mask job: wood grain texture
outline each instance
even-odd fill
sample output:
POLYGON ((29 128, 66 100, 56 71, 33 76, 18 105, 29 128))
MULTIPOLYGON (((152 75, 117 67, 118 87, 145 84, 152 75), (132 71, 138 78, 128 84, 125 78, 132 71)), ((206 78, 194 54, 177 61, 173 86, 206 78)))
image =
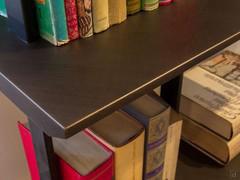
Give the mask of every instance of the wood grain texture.
POLYGON ((68 137, 93 123, 134 99, 144 94, 149 90, 154 88, 181 74, 185 70, 234 42, 240 39, 240 22, 238 18, 240 14, 240 0, 234 0, 228 3, 223 0, 217 2, 206 0, 186 0, 178 1, 171 6, 163 7, 150 13, 139 13, 134 16, 129 17, 127 21, 118 26, 114 26, 110 30, 87 39, 76 41, 66 46, 57 48, 41 40, 28 46, 18 41, 7 30, 5 19, 0 19, 0 90, 4 93, 28 115, 43 130, 49 135, 60 137, 68 137))

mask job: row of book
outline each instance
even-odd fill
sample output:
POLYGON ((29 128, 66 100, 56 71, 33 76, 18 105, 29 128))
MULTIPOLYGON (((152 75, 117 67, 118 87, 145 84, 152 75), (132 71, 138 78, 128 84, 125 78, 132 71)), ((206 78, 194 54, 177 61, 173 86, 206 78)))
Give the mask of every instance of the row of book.
MULTIPOLYGON (((178 156, 178 152, 181 133, 182 121, 180 121, 178 115, 156 94, 152 93, 141 97, 117 111, 99 121, 83 131, 67 139, 63 139, 53 138, 54 150, 58 159, 60 175, 63 180, 89 179, 104 180, 129 180, 154 179, 159 180, 163 179, 174 180, 178 156)), ((35 155, 30 132, 26 125, 19 123, 19 128, 23 143, 31 174, 33 180, 40 180, 40 178, 35 155)))
POLYGON ((70 41, 80 38, 86 38, 91 36, 95 33, 98 33, 104 31, 113 25, 118 24, 126 20, 127 16, 143 10, 149 11, 158 8, 159 4, 165 5, 173 1, 171 0, 161 0, 159 3, 159 0, 60 0, 56 2, 49 0, 35 0, 40 36, 55 45, 58 46, 68 43, 70 41))
POLYGON ((237 54, 230 51, 225 51, 207 60, 195 67, 184 73, 183 80, 180 104, 180 112, 184 115, 182 116, 183 122, 183 131, 182 136, 183 140, 195 147, 219 163, 223 165, 228 163, 240 153, 240 55, 237 54))
POLYGON ((23 0, 18 0, 15 4, 9 2, 5 4, 5 0, 0 0, 0 15, 7 17, 7 13, 9 15, 8 22, 10 28, 19 38, 25 42, 31 42, 36 40, 39 35, 44 39, 57 46, 60 46, 78 38, 86 38, 91 36, 95 33, 98 33, 107 30, 110 26, 121 23, 127 19, 127 15, 131 15, 140 11, 140 10, 149 11, 156 9, 161 5, 167 5, 174 1, 172 0, 60 0, 57 2, 50 0, 37 0, 26 2, 23 0))

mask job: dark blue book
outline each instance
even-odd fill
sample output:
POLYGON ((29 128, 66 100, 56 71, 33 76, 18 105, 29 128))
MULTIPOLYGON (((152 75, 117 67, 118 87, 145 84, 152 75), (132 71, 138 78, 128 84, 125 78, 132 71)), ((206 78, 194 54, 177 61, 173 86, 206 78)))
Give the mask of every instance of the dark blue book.
POLYGON ((8 23, 10 30, 14 32, 17 36, 17 37, 25 42, 31 42, 35 40, 39 37, 38 25, 36 15, 36 11, 35 7, 34 0, 6 0, 6 8, 8 16, 8 23))
POLYGON ((143 175, 144 179, 152 179, 150 178, 161 180, 163 175, 164 162, 167 138, 168 129, 170 118, 170 108, 163 100, 156 96, 152 95, 144 95, 131 103, 123 107, 123 110, 136 119, 145 126, 145 142, 144 165, 144 173, 143 175))

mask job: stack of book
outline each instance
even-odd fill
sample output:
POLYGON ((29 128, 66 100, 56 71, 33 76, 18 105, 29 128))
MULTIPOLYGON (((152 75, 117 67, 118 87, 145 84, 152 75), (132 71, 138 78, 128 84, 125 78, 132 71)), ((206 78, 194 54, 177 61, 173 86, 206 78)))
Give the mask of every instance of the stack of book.
MULTIPOLYGON (((119 110, 107 116, 83 131, 70 138, 65 140, 56 138, 53 138, 54 149, 59 161, 60 175, 63 179, 87 179, 110 180, 113 178, 119 180, 164 179, 174 180, 175 174, 181 130, 181 121, 172 113, 170 108, 161 98, 154 94, 149 95, 145 95, 136 100, 119 110)), ((19 127, 31 174, 33 180, 39 180, 39 174, 30 131, 23 124, 19 124, 19 127)))
POLYGON ((180 111, 183 115, 184 123, 182 136, 184 140, 209 156, 221 164, 226 164, 240 153, 240 76, 240 55, 234 53, 229 51, 224 51, 224 52, 198 65, 185 73, 183 77, 182 92, 180 104, 180 111))

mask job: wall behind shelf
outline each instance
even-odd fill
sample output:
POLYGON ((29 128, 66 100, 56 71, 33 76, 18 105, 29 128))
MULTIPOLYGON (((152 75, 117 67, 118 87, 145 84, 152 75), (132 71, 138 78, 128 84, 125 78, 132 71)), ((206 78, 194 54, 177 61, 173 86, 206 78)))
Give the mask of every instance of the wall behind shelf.
POLYGON ((19 121, 23 122, 27 120, 26 116, 11 102, 0 92, 0 180, 30 180, 30 177, 22 146, 20 137, 18 133, 17 125, 17 121, 19 121))

